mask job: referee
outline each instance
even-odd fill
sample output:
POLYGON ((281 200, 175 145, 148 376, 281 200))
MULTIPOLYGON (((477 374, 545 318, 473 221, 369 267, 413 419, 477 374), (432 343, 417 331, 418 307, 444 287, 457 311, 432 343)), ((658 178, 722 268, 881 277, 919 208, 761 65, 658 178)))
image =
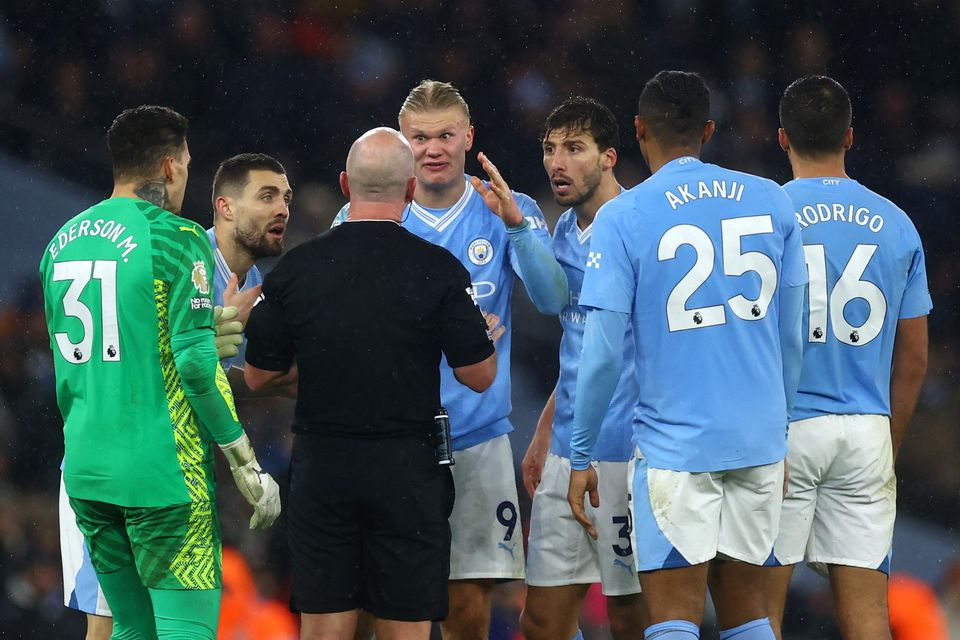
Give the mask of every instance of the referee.
POLYGON ((413 154, 408 142, 395 129, 374 128, 352 145, 339 184, 351 203, 347 222, 290 251, 263 281, 264 300, 254 308, 247 327, 246 382, 255 391, 268 386, 297 364, 299 376, 288 502, 290 548, 293 565, 291 608, 302 614, 302 638, 352 638, 361 607, 376 616, 378 637, 428 639, 431 621, 447 616, 450 533, 448 520, 455 496, 449 468, 439 465, 433 441, 434 417, 439 406, 440 358, 444 354, 460 382, 477 392, 483 391, 495 380, 496 354, 480 311, 472 300, 469 273, 452 254, 407 232, 399 224, 415 189, 413 154))

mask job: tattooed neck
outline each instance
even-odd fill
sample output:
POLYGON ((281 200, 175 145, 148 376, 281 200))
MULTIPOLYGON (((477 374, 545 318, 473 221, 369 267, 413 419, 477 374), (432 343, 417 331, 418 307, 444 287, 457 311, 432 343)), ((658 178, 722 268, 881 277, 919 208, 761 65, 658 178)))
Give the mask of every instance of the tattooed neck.
POLYGON ((142 199, 152 203, 161 208, 166 209, 169 202, 169 196, 164 182, 160 181, 155 181, 151 182, 147 182, 135 188, 134 192, 142 199))

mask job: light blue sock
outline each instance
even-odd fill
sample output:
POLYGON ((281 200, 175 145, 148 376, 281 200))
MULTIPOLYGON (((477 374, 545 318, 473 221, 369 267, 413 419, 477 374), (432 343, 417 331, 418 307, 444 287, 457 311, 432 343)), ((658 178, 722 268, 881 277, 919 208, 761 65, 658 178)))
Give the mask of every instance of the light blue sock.
POLYGON ((664 622, 655 624, 646 628, 644 635, 644 640, 699 640, 700 636, 698 626, 691 622, 686 620, 671 620, 664 622))
POLYGON ((570 639, 572 640, 584 640, 582 632, 583 631, 578 628, 577 634, 570 639))
POLYGON ((775 640, 775 635, 767 617, 751 620, 744 624, 734 628, 720 631, 720 640, 775 640))

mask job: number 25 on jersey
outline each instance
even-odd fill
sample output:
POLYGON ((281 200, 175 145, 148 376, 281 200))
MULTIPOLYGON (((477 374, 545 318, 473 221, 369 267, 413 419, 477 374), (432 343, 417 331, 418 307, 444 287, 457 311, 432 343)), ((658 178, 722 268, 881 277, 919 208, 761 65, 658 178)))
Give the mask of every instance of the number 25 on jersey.
MULTIPOLYGON (((680 224, 668 229, 660 239, 657 258, 661 261, 675 259, 679 248, 684 245, 692 246, 697 256, 694 264, 669 294, 666 305, 668 325, 671 332, 726 324, 726 310, 723 304, 687 309, 687 301, 710 277, 714 271, 715 251, 713 241, 703 229, 691 224, 680 224)), ((774 233, 771 215, 760 215, 721 220, 722 254, 723 273, 727 276, 737 277, 749 272, 755 272, 760 278, 760 291, 757 299, 751 300, 740 294, 726 301, 734 315, 744 320, 752 321, 764 318, 777 286, 777 269, 772 259, 764 253, 753 251, 743 252, 741 241, 744 236, 774 233)))

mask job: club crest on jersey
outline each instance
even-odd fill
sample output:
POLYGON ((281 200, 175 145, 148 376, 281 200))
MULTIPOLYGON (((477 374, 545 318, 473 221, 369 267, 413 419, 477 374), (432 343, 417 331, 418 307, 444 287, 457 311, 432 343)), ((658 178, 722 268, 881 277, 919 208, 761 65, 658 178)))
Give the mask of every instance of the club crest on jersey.
POLYGON ((492 260, 494 250, 490 241, 484 238, 478 238, 471 242, 468 248, 468 257, 473 264, 480 266, 488 264, 492 260))
POLYGON ((205 295, 209 294, 209 282, 205 265, 202 260, 197 260, 194 264, 191 276, 192 282, 196 289, 201 295, 205 295))

